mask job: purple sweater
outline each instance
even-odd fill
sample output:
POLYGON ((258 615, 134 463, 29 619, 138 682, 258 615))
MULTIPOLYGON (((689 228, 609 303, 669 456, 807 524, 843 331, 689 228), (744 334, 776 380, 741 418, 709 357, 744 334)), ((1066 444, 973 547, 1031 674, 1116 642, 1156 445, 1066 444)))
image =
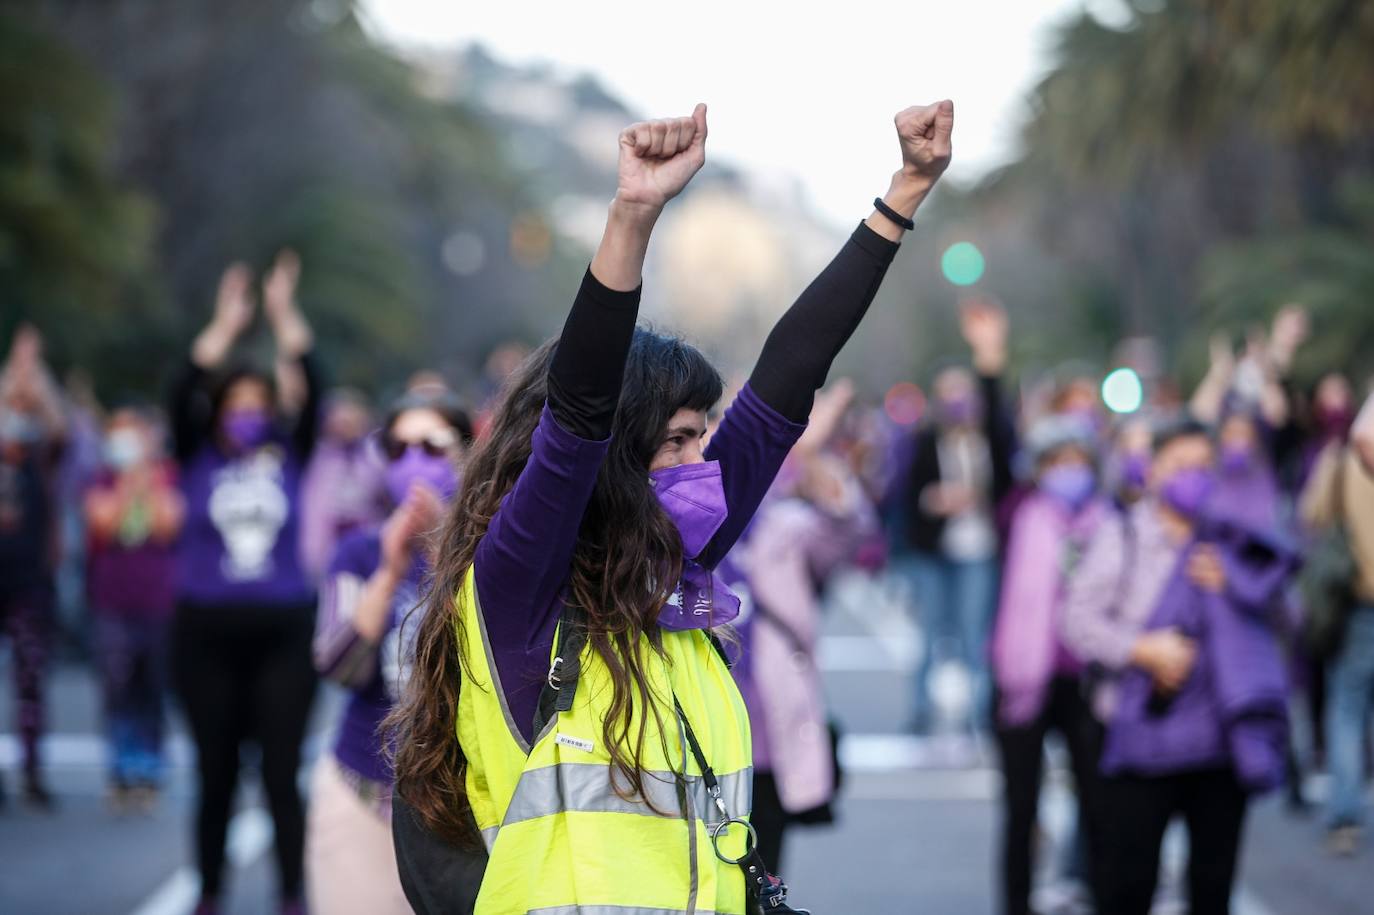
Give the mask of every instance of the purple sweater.
MULTIPOLYGON (((474 558, 476 588, 500 685, 515 724, 527 741, 531 740, 538 696, 548 672, 549 658, 580 525, 610 443, 583 440, 562 429, 546 407, 533 437, 532 452, 526 467, 491 522, 474 558)), ((729 517, 699 560, 712 569, 736 542, 762 500, 785 457, 805 427, 789 421, 767 405, 746 385, 724 416, 706 450, 707 460, 720 460, 729 517)))

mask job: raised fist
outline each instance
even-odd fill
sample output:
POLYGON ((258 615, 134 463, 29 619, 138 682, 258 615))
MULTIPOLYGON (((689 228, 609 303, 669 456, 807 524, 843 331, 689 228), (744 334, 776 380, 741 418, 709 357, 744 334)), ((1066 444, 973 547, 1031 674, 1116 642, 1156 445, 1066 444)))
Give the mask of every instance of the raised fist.
POLYGON ((933 184, 948 167, 952 154, 951 139, 954 120, 953 101, 944 100, 931 105, 910 107, 898 113, 894 119, 902 152, 904 174, 933 184))
POLYGON ((698 104, 691 117, 641 122, 627 128, 620 134, 617 199, 622 202, 659 209, 679 193, 704 164, 707 129, 705 104, 698 104))
POLYGON ((965 302, 960 308, 960 326, 962 335, 972 351, 975 366, 982 374, 1000 374, 1006 363, 1009 326, 1005 310, 996 302, 980 299, 965 302))

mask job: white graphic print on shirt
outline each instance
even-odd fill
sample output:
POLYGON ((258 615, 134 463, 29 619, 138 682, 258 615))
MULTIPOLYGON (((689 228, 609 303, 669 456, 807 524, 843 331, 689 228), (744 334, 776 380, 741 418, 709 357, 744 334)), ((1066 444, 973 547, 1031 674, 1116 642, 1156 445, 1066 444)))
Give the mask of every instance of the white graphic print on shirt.
POLYGON ((229 581, 251 581, 264 579, 273 572, 272 553, 289 512, 289 501, 284 487, 283 454, 276 448, 261 448, 252 454, 225 466, 215 473, 209 503, 209 514, 224 543, 225 552, 221 559, 221 570, 229 581))

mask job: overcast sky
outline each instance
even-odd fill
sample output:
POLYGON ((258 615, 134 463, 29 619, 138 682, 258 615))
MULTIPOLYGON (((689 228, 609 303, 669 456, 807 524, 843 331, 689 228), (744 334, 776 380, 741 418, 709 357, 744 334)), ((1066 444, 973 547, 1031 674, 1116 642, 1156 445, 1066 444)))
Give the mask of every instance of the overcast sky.
POLYGON ((800 178, 814 205, 839 224, 862 217, 899 162, 890 117, 904 106, 950 97, 956 104, 955 155, 950 176, 967 181, 1013 156, 1026 93, 1044 70, 1055 24, 1086 5, 1110 21, 1119 0, 963 0, 939 4, 924 0, 833 0, 824 4, 707 0, 684 2, 605 0, 459 3, 454 0, 365 0, 368 18, 384 39, 449 47, 479 41, 499 58, 517 64, 544 62, 569 75, 588 71, 633 108, 653 117, 688 114, 697 100, 709 103, 709 150, 781 183, 800 178))

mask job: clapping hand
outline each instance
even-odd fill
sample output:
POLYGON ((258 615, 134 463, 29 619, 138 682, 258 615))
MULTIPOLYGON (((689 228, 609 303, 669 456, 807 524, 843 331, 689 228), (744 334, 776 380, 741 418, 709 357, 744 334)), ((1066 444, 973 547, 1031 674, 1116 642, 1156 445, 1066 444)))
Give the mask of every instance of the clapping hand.
POLYGON ((288 359, 294 359, 310 349, 313 338, 310 327, 296 304, 296 292, 299 282, 301 266, 299 257, 291 249, 283 249, 277 256, 271 268, 263 279, 263 310, 270 324, 281 355, 288 359))
POLYGON ((972 352, 974 365, 980 374, 990 377, 1000 375, 1006 366, 1009 325, 1005 310, 994 302, 976 299, 961 306, 960 319, 961 332, 972 352))

